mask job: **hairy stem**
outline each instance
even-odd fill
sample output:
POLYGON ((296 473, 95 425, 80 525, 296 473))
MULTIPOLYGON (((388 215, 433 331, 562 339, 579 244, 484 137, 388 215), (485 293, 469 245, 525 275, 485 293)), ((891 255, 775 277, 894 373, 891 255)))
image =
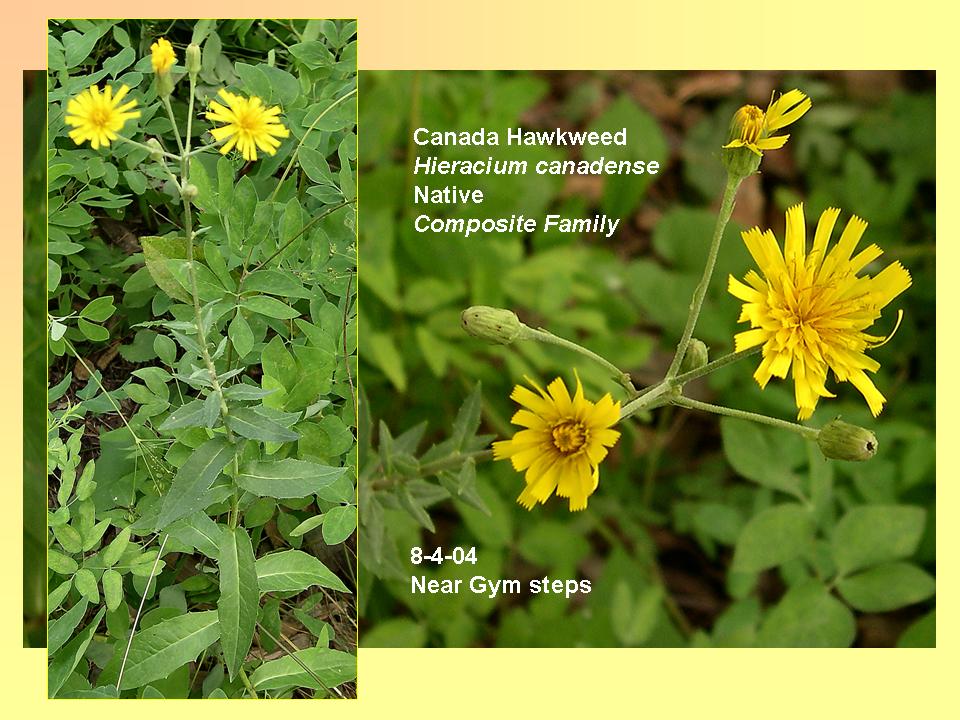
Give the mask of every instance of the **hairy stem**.
POLYGON ((601 356, 586 348, 574 342, 558 336, 542 328, 535 329, 527 327, 528 338, 542 342, 559 346, 575 351, 601 365, 611 373, 612 378, 632 394, 637 393, 629 375, 601 356))
POLYGON ((678 395, 671 397, 670 402, 675 405, 691 409, 699 410, 716 414, 755 422, 790 431, 798 434, 809 440, 816 440, 819 433, 818 429, 756 413, 711 404, 702 402, 678 395))
POLYGON ((672 379, 677 375, 691 339, 711 280, 724 230, 731 216, 737 191, 744 178, 738 176, 728 175, 712 240, 702 278, 694 293, 685 327, 672 362, 666 376, 667 379, 672 379))
POLYGON ((733 363, 739 360, 756 354, 760 352, 761 346, 755 347, 725 355, 699 368, 677 376, 672 381, 677 385, 681 385, 706 375, 720 368, 733 363))

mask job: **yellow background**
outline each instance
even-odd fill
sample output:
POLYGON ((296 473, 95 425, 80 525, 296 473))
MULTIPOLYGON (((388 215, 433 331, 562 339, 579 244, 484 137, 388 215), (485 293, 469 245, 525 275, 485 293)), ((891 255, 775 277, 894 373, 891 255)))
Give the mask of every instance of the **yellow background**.
MULTIPOLYGON (((105 707, 102 701, 45 701, 45 650, 21 650, 20 588, 21 356, 11 350, 21 337, 21 70, 46 67, 45 21, 47 17, 115 16, 298 17, 359 17, 360 70, 428 68, 629 69, 732 68, 823 69, 937 69, 938 92, 938 194, 949 202, 957 196, 957 141, 953 138, 958 110, 957 10, 942 2, 842 2, 817 0, 780 3, 661 1, 526 2, 522 0, 369 2, 170 2, 137 5, 131 2, 8 3, 3 12, 0 72, 5 101, 0 120, 3 142, 2 231, 5 259, 0 265, 0 333, 9 349, 0 356, 5 411, 0 418, 0 455, 4 492, 0 508, 7 581, 0 603, 0 680, 6 714, 35 718, 69 713, 71 717, 102 717, 105 712, 141 719, 223 712, 225 708, 193 701, 145 701, 105 707)), ((960 524, 954 518, 958 499, 957 461, 952 455, 957 383, 945 362, 956 364, 955 317, 959 284, 948 275, 956 268, 960 242, 948 229, 939 252, 938 293, 938 366, 948 369, 938 383, 939 469, 938 520, 938 650, 360 650, 359 701, 330 702, 322 707, 288 703, 268 709, 251 702, 233 703, 228 711, 238 717, 262 717, 264 713, 321 713, 326 718, 605 716, 610 713, 651 717, 941 717, 957 712, 957 555, 960 524)))

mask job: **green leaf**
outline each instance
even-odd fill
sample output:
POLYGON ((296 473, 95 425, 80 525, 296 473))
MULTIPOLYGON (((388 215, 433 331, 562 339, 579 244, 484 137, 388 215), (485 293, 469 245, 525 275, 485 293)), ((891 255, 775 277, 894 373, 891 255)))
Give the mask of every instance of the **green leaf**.
POLYGON ((47 652, 52 658, 56 653, 71 636, 78 625, 82 620, 88 605, 88 601, 82 597, 77 603, 58 618, 48 622, 47 645, 47 652))
POLYGON ((274 462, 254 461, 245 465, 237 479, 237 484, 244 489, 261 497, 290 498, 299 498, 314 494, 329 485, 346 472, 347 468, 327 466, 312 462, 288 458, 274 462))
POLYGON ((839 573, 845 574, 884 562, 907 558, 915 552, 923 534, 925 513, 922 508, 903 505, 869 505, 855 507, 845 514, 835 527, 832 542, 833 557, 839 573))
POLYGON ((907 562, 892 562, 875 566, 851 577, 840 580, 837 586, 842 597, 855 608, 864 612, 885 612, 926 600, 935 593, 936 585, 934 578, 917 566, 907 562))
POLYGON ((244 437, 264 442, 291 442, 300 439, 299 434, 249 408, 238 407, 231 410, 230 414, 225 417, 225 423, 231 430, 244 437))
POLYGON ((782 504, 763 510, 752 518, 746 525, 737 541, 732 566, 734 572, 756 572, 782 564, 799 556, 813 546, 814 526, 810 512, 798 504, 782 504))
POLYGON ((75 554, 81 552, 83 543, 80 533, 75 529, 69 525, 62 525, 51 528, 55 537, 60 546, 70 554, 75 554))
POLYGON ((279 659, 263 663, 249 678, 255 690, 277 690, 295 687, 304 687, 325 690, 356 678, 356 657, 348 653, 327 648, 310 648, 279 659), (309 667, 309 672, 302 667, 309 667), (318 683, 314 676, 322 682, 318 683))
POLYGON ((74 586, 80 594, 93 604, 97 604, 100 598, 98 585, 98 581, 90 569, 86 568, 80 568, 74 576, 74 586))
POLYGON ((296 550, 287 550, 266 555, 256 560, 256 568, 260 592, 293 591, 301 591, 314 585, 350 592, 343 582, 315 557, 304 552, 296 550))
POLYGON ((923 647, 932 648, 936 647, 936 611, 932 610, 911 624, 901 635, 897 643, 897 647, 923 647))
POLYGON ((458 451, 463 450, 469 440, 474 437, 479 427, 482 400, 481 383, 477 382, 472 391, 461 406, 453 423, 451 436, 454 450, 458 451))
POLYGON ((48 670, 47 677, 48 697, 56 697, 63 685, 74 670, 86 651, 102 619, 106 612, 106 608, 101 608, 91 622, 66 645, 57 654, 53 659, 48 670))
POLYGON ((335 57, 326 46, 323 42, 316 40, 299 43, 290 46, 288 52, 307 67, 311 69, 317 69, 332 66, 335 61, 335 57))
POLYGON ((853 614, 822 585, 811 581, 790 588, 777 605, 767 615, 760 629, 757 644, 762 647, 848 647, 854 640, 856 633, 856 625, 853 614))
POLYGON ((82 34, 72 30, 64 33, 60 39, 64 49, 64 57, 67 70, 71 69, 79 65, 89 57, 100 36, 99 32, 95 27, 82 34))
POLYGON ((640 645, 647 641, 655 627, 663 598, 663 588, 658 585, 651 585, 641 591, 634 603, 629 584, 623 579, 617 584, 611 603, 611 623, 620 644, 628 647, 640 645))
POLYGON ((222 527, 218 525, 203 511, 198 511, 172 524, 168 529, 170 535, 181 541, 188 544, 211 559, 217 559, 221 542, 222 527))
POLYGON ((254 337, 249 325, 242 313, 238 311, 228 327, 228 335, 239 358, 245 357, 251 350, 254 344, 254 337))
POLYGON ((104 550, 101 556, 103 562, 106 567, 111 567, 118 561, 120 557, 129 546, 129 540, 131 533, 131 527, 127 526, 118 532, 116 536, 104 550))
POLYGON ((748 421, 724 417, 720 421, 724 452, 730 464, 736 472, 745 478, 761 485, 785 492, 801 500, 800 480, 783 462, 781 453, 777 446, 779 435, 748 421))
POLYGON ((113 315, 115 311, 113 296, 101 296, 88 303, 79 313, 80 316, 94 322, 103 322, 113 315))
POLYGON ((207 419, 203 400, 192 400, 173 411, 160 426, 160 430, 167 431, 187 427, 204 427, 207 419))
POLYGON ((305 520, 295 527, 289 534, 293 537, 300 537, 323 524, 324 520, 324 515, 316 515, 305 520))
POLYGON ((122 576, 116 570, 108 569, 103 574, 101 581, 105 603, 109 611, 115 610, 121 603, 123 599, 122 576))
POLYGON ((233 459, 237 448, 220 436, 208 441, 195 450, 179 469, 162 501, 155 529, 160 530, 171 523, 200 509, 201 500, 223 469, 233 459))
POLYGON ((255 291, 286 297, 310 298, 311 294, 296 277, 287 272, 270 269, 261 269, 250 274, 243 283, 244 290, 255 291))
POLYGON ((296 310, 288 305, 272 297, 262 295, 258 295, 244 299, 242 305, 247 309, 253 312, 270 317, 280 319, 290 319, 299 317, 300 313, 296 310))
POLYGON ((146 236, 140 238, 145 262, 147 269, 157 286, 171 297, 186 303, 191 303, 192 299, 190 295, 176 279, 170 265, 167 261, 171 259, 186 260, 187 254, 187 243, 184 237, 168 237, 146 236))
POLYGON ((47 552, 47 562, 48 566, 52 571, 62 575, 71 575, 76 572, 79 566, 75 560, 69 556, 52 549, 47 552))
POLYGON ((322 536, 326 545, 336 545, 346 540, 357 527, 357 507, 353 505, 340 505, 332 508, 326 512, 322 530, 322 536))
POLYGON ((165 677, 183 665, 197 658, 201 652, 219 639, 221 633, 216 610, 191 612, 168 619, 138 632, 133 639, 119 690, 136 688, 165 677))
POLYGON ((92 323, 84 318, 80 317, 77 321, 77 327, 87 339, 96 342, 108 340, 110 336, 107 329, 99 325, 92 323))
POLYGON ((398 618, 396 619, 383 621, 364 633, 363 642, 363 648, 375 647, 394 648, 420 648, 425 646, 427 638, 427 630, 424 625, 408 618, 398 618))
POLYGON ((220 577, 220 597, 217 604, 217 610, 221 631, 221 645, 231 681, 241 667, 252 643, 259 607, 259 591, 254 553, 249 536, 243 527, 222 531, 218 562, 220 577))

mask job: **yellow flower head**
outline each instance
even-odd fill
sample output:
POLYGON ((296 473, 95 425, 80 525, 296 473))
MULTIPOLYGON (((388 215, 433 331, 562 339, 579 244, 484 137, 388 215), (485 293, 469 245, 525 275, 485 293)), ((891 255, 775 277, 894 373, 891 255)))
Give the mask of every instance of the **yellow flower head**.
POLYGON ((281 142, 275 138, 285 138, 289 136, 289 131, 279 120, 280 108, 275 106, 267 108, 257 96, 245 98, 222 89, 218 94, 226 103, 227 107, 215 101, 210 102, 211 110, 206 113, 207 119, 225 124, 210 131, 216 141, 228 140, 220 149, 221 153, 226 154, 235 146, 247 161, 257 161, 257 147, 270 155, 274 155, 281 142))
POLYGON ((753 377, 763 389, 772 375, 784 379, 792 366, 799 420, 810 418, 820 397, 835 397, 824 387, 828 369, 832 370, 837 381, 850 381, 865 398, 874 417, 880 413, 886 400, 864 371, 876 372, 881 365, 863 352, 885 342, 887 338, 870 335, 865 332, 880 315, 883 308, 912 284, 909 272, 898 262, 893 262, 875 276, 857 274, 883 253, 876 244, 852 255, 868 224, 857 216, 851 217, 836 244, 827 252, 831 235, 840 211, 829 207, 820 217, 810 251, 806 250, 804 214, 801 203, 788 209, 783 253, 772 231, 761 232, 758 226, 741 234, 762 275, 751 269, 745 277, 746 285, 730 275, 728 292, 744 302, 739 322, 749 321, 752 329, 736 334, 734 348, 738 351, 761 345, 763 358, 753 377))
POLYGON ((161 37, 156 42, 151 45, 151 61, 154 72, 158 75, 164 75, 169 72, 170 68, 176 63, 177 59, 172 46, 169 41, 161 37))
POLYGON ((102 146, 109 146, 110 142, 118 137, 117 133, 129 119, 140 117, 141 112, 132 110, 137 104, 134 99, 122 105, 120 103, 129 91, 129 87, 123 84, 114 96, 112 86, 106 85, 102 94, 94 84, 68 101, 65 122, 76 129, 70 131, 69 135, 78 146, 88 140, 94 150, 102 146))
POLYGON ((609 428, 619 422, 620 402, 614 402, 608 393, 595 403, 584 398, 582 386, 578 376, 575 396, 571 398, 562 379, 558 378, 548 385, 547 393, 527 378, 540 395, 518 384, 510 397, 523 407, 512 418, 511 423, 524 427, 509 440, 493 443, 494 459, 510 458, 515 469, 525 473, 526 486, 517 501, 529 511, 537 502, 544 503, 555 491, 558 497, 568 498, 571 512, 587 508, 587 499, 597 487, 599 465, 620 436, 619 432, 609 428))
POLYGON ((746 105, 737 110, 731 123, 730 136, 731 140, 724 148, 746 147, 757 155, 762 157, 762 150, 780 149, 788 141, 789 135, 773 136, 774 132, 796 121, 808 111, 812 104, 810 99, 801 91, 794 89, 774 100, 772 96, 766 112, 753 105, 746 105))

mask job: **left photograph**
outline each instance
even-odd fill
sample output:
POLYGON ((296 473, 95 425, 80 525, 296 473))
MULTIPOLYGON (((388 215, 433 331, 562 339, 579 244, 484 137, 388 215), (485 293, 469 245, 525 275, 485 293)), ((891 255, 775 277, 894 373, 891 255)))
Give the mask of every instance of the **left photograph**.
POLYGON ((47 398, 24 398, 47 423, 46 496, 48 696, 52 698, 355 698, 357 690, 356 526, 357 338, 356 312, 357 22, 351 19, 171 20, 50 20, 48 27, 47 121, 47 398))

